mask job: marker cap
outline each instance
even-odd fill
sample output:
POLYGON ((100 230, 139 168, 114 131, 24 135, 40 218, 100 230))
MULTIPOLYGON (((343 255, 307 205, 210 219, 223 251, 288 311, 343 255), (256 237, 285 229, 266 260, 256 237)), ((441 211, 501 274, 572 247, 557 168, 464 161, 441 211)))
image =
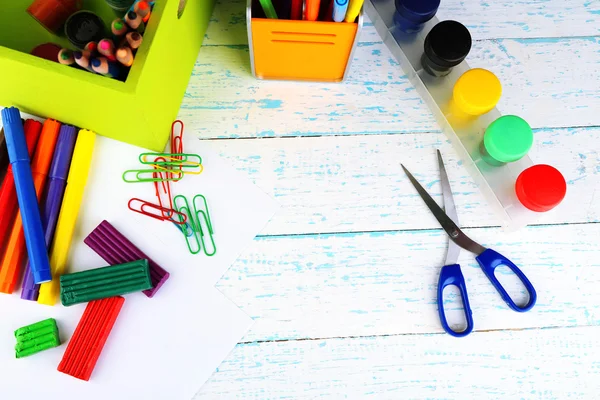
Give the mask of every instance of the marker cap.
POLYGON ((463 61, 471 49, 472 41, 471 36, 467 28, 462 24, 456 21, 448 20, 436 24, 427 35, 424 44, 424 52, 428 59, 434 64, 442 68, 451 68, 459 64, 463 61))
POLYGON ((549 165, 539 164, 526 169, 518 176, 515 187, 516 194, 520 202, 527 208, 533 211, 540 212, 548 211, 557 206, 565 197, 567 188, 565 179, 561 173, 555 168, 549 165))
POLYGON ((485 132, 483 143, 487 154, 496 160, 502 163, 514 162, 520 159, 528 153, 533 143, 533 132, 529 124, 520 117, 512 115, 506 115, 498 118, 489 125, 485 132))
POLYGON ((484 114, 488 112, 494 108, 500 99, 502 92, 502 87, 498 78, 491 72, 487 70, 478 68, 472 69, 464 73, 457 81, 453 90, 453 99, 460 110, 467 114, 476 116, 484 114))

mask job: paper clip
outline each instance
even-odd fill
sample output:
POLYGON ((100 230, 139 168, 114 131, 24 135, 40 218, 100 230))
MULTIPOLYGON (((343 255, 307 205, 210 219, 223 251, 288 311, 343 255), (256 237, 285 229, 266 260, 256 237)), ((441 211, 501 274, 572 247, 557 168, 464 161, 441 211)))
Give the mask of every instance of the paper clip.
MULTIPOLYGON (((171 192, 170 181, 164 180, 170 176, 170 174, 161 171, 157 171, 154 176, 162 179, 163 180, 154 182, 155 190, 158 201, 159 206, 173 210, 173 205, 171 192), (166 196, 168 200, 168 204, 163 204, 163 196, 166 196)), ((171 220, 172 215, 166 215, 163 211, 163 216, 171 220)))
POLYGON ((214 233, 207 202, 206 197, 198 193, 193 199, 193 204, 197 227, 200 234, 201 243, 205 254, 208 256, 211 256, 215 255, 217 250, 213 235, 214 233), (208 253, 205 238, 205 233, 202 227, 202 220, 206 226, 208 230, 208 234, 211 244, 212 252, 208 253), (196 200, 199 198, 203 199, 203 209, 198 209, 196 200))
POLYGON ((189 223, 187 221, 182 225, 178 222, 174 221, 176 220, 171 219, 171 221, 174 225, 184 236, 189 237, 193 236, 195 233, 193 229, 189 223))
POLYGON ((172 169, 167 171, 174 175, 165 179, 156 176, 156 169, 143 169, 141 170, 127 170, 123 173, 122 178, 124 182, 129 183, 157 182, 168 181, 180 181, 183 177, 183 173, 180 171, 172 169), (146 177, 147 174, 151 177, 146 177))
POLYGON ((181 120, 177 120, 172 123, 171 142, 171 153, 183 153, 183 140, 184 128, 184 124, 181 120), (180 124, 181 127, 178 135, 176 132, 176 124, 180 124))
POLYGON ((197 231, 196 226, 193 215, 189 206, 186 196, 178 195, 174 197, 173 201, 175 209, 179 214, 175 214, 181 223, 183 220, 181 214, 185 215, 187 218, 194 234, 190 236, 185 235, 186 244, 191 254, 198 254, 201 250, 201 245, 200 241, 195 233, 197 231), (181 202, 181 206, 177 205, 181 202))
POLYGON ((146 165, 153 165, 177 167, 194 168, 202 165, 202 159, 198 154, 184 153, 157 153, 148 152, 139 154, 139 162, 146 165), (149 157, 155 157, 155 160, 150 160, 149 157), (157 158, 163 158, 163 161, 158 161, 157 158))
POLYGON ((180 225, 185 224, 188 220, 186 215, 175 210, 160 206, 138 198, 132 198, 128 203, 128 207, 131 211, 162 221, 166 221, 168 220, 180 225), (140 204, 139 208, 134 205, 135 202, 140 204), (178 222, 173 217, 178 216, 178 222), (153 213, 152 210, 155 210, 159 213, 153 213))

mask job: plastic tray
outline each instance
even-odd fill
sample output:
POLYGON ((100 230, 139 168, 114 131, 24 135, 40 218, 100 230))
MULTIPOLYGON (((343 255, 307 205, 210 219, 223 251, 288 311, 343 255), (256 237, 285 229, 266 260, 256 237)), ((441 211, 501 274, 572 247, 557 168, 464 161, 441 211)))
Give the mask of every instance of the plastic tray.
POLYGON ((497 108, 482 116, 467 123, 453 121, 449 107, 455 81, 470 68, 466 61, 455 67, 449 75, 440 78, 434 77, 422 70, 421 63, 425 38, 429 31, 439 22, 436 17, 426 23, 422 31, 415 34, 406 34, 395 28, 393 18, 395 11, 394 0, 371 0, 364 3, 364 8, 382 39, 399 63, 411 82, 425 101, 436 118, 443 131, 451 141, 454 147, 487 200, 501 220, 501 224, 508 229, 514 230, 536 222, 541 215, 528 209, 519 202, 514 189, 517 177, 525 169, 533 165, 531 159, 527 156, 518 161, 498 167, 489 165, 482 159, 479 148, 486 126, 502 115, 497 108))

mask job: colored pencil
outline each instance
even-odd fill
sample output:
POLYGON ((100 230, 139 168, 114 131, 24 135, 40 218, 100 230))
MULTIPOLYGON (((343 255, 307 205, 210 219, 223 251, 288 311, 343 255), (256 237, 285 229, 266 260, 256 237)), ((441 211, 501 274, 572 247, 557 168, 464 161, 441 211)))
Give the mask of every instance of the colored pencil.
POLYGON ((103 56, 109 61, 114 62, 116 61, 115 52, 114 54, 115 49, 114 42, 110 39, 102 39, 98 44, 98 52, 103 56))
POLYGON ((115 62, 110 62, 107 58, 103 57, 99 57, 91 60, 91 65, 94 72, 107 76, 114 78, 119 78, 122 73, 121 67, 115 62))
POLYGON ((141 45, 143 41, 143 39, 142 35, 137 32, 129 32, 126 36, 127 43, 128 43, 132 50, 137 50, 141 45))
POLYGON ((131 67, 134 61, 134 57, 131 48, 127 47, 120 47, 116 52, 116 57, 118 61, 122 64, 127 67, 131 67))
POLYGON ((72 65, 76 62, 75 61, 73 57, 73 52, 71 51, 72 50, 64 49, 65 48, 61 49, 58 55, 58 61, 60 64, 67 65, 72 65))
POLYGON ((112 22, 111 26, 111 30, 114 36, 119 37, 120 37, 126 34, 128 30, 128 25, 121 18, 117 18, 112 22))
POLYGON ((129 26, 132 30, 139 31, 137 32, 143 33, 145 29, 145 25, 143 21, 142 17, 135 12, 128 12, 125 18, 125 21, 129 26))
POLYGON ((134 11, 137 13, 141 16, 144 23, 147 23, 150 17, 151 13, 151 8, 148 2, 144 1, 142 1, 135 3, 134 7, 134 11))

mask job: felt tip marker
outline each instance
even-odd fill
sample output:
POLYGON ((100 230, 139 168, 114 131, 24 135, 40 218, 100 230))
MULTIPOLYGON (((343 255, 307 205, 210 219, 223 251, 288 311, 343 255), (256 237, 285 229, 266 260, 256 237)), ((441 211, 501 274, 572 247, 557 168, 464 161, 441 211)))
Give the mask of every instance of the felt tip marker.
POLYGON ((84 192, 92 160, 96 136, 93 132, 86 130, 79 130, 67 179, 67 183, 62 202, 50 253, 50 262, 53 275, 55 279, 40 286, 38 303, 54 306, 56 302, 60 291, 59 277, 66 271, 70 246, 74 233, 78 215, 83 199, 84 192))
MULTIPOLYGON (((75 143, 77 136, 77 131, 75 127, 64 124, 61 128, 47 179, 47 186, 41 204, 43 204, 42 215, 42 219, 47 247, 50 247, 55 231, 63 198, 64 193, 67 183, 67 177, 73 154, 75 143)), ((26 300, 37 301, 39 290, 39 286, 34 283, 29 264, 26 265, 21 294, 21 298, 26 300)))
MULTIPOLYGON (((0 247, 0 255, 5 241, 8 236, 9 232, 13 225, 18 209, 18 203, 16 195, 16 190, 14 181, 14 177, 11 164, 9 165, 0 189, 0 215, 0 247)), ((32 156, 37 144, 40 133, 42 129, 42 124, 37 121, 29 119, 24 124, 25 137, 29 156, 32 156)))
MULTIPOLYGON (((22 214, 20 211, 17 215, 10 234, 5 252, 1 260, 0 267, 0 292, 11 294, 18 280, 21 275, 22 269, 26 261, 26 247, 22 214)), ((53 155, 61 124, 55 120, 48 119, 44 123, 38 144, 31 164, 31 168, 36 197, 36 204, 41 199, 47 176, 53 155)))
POLYGON ((334 22, 340 22, 344 21, 346 14, 348 8, 349 0, 333 0, 333 13, 332 18, 334 22))
POLYGON ((9 156, 13 171, 18 202, 20 207, 28 254, 35 283, 42 283, 52 281, 50 267, 36 194, 24 131, 19 110, 14 107, 3 109, 1 113, 5 132, 9 156))
POLYGON ((320 0, 306 0, 305 17, 306 20, 311 21, 315 21, 318 19, 320 8, 320 0))

